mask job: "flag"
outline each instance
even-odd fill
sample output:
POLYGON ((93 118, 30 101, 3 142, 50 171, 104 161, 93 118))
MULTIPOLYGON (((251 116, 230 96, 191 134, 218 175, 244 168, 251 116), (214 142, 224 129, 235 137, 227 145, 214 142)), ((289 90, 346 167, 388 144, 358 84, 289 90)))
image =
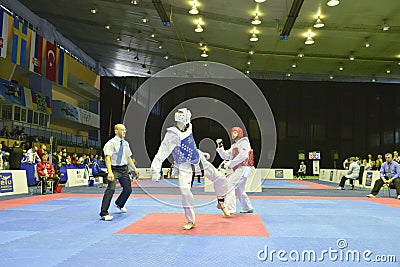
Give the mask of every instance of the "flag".
POLYGON ((58 84, 63 86, 66 87, 67 87, 68 81, 68 69, 67 58, 66 60, 67 55, 65 53, 63 49, 57 48, 57 54, 58 72, 58 84))
POLYGON ((8 32, 8 21, 9 15, 2 10, 0 10, 0 57, 1 57, 5 58, 7 53, 8 32))
POLYGON ((54 82, 56 81, 56 67, 57 69, 56 60, 56 46, 48 41, 46 41, 46 78, 54 82))
POLYGON ((13 63, 22 66, 20 67, 25 67, 26 54, 28 35, 28 28, 27 26, 22 24, 18 19, 14 18, 14 28, 12 52, 12 59, 11 59, 13 63))
POLYGON ((42 69, 43 49, 43 37, 37 34, 33 31, 32 33, 31 40, 30 61, 29 66, 29 70, 36 73, 40 75, 42 74, 42 69))

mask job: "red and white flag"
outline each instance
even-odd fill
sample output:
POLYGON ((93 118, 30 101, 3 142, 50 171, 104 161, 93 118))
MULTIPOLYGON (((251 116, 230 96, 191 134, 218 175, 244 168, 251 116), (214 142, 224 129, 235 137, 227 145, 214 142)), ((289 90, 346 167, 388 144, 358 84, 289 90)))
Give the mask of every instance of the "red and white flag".
POLYGON ((56 81, 56 70, 57 66, 56 61, 56 46, 53 44, 47 41, 46 42, 46 78, 54 82, 56 81))

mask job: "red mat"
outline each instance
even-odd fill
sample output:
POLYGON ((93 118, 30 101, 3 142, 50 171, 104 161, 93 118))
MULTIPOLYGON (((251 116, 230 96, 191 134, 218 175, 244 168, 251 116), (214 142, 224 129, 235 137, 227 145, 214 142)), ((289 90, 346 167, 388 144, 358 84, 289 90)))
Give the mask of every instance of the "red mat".
POLYGON ((260 217, 255 214, 237 214, 230 217, 224 217, 219 214, 196 214, 196 227, 188 231, 181 228, 185 223, 185 218, 183 214, 159 213, 151 213, 138 221, 117 232, 123 234, 159 234, 182 235, 218 236, 258 236, 269 237, 269 234, 260 217))
POLYGON ((292 182, 303 185, 310 187, 312 188, 310 189, 336 189, 336 187, 332 186, 325 185, 312 182, 301 180, 294 180, 290 181, 292 182))

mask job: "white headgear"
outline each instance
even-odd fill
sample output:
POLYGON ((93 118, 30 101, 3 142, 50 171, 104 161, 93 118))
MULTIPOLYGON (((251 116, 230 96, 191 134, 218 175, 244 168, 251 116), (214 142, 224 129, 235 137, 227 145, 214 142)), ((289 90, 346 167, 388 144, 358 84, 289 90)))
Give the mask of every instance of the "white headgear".
POLYGON ((177 122, 181 122, 186 125, 187 124, 190 122, 191 118, 191 112, 186 108, 180 108, 182 109, 178 109, 178 110, 175 114, 175 121, 177 122))

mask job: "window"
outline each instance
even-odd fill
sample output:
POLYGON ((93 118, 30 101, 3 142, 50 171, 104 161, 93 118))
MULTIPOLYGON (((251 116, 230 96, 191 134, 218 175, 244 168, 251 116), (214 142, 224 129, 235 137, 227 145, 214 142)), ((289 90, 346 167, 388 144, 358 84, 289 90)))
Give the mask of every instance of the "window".
POLYGON ((32 114, 34 115, 33 118, 33 122, 34 124, 38 124, 38 114, 39 113, 35 112, 32 114))
POLYGON ((27 120, 26 115, 27 117, 27 114, 26 109, 22 108, 21 111, 21 120, 22 122, 26 122, 27 120))
POLYGON ((2 108, 2 118, 6 120, 6 119, 11 120, 12 118, 12 106, 10 105, 4 105, 2 108))
POLYGON ((45 117, 44 119, 45 115, 42 113, 40 113, 39 116, 39 125, 41 126, 45 126, 45 117))
POLYGON ((28 123, 32 123, 33 121, 33 110, 28 110, 28 114, 27 121, 28 123))
POLYGON ((21 112, 21 108, 17 106, 14 106, 14 120, 19 121, 20 121, 21 112))

